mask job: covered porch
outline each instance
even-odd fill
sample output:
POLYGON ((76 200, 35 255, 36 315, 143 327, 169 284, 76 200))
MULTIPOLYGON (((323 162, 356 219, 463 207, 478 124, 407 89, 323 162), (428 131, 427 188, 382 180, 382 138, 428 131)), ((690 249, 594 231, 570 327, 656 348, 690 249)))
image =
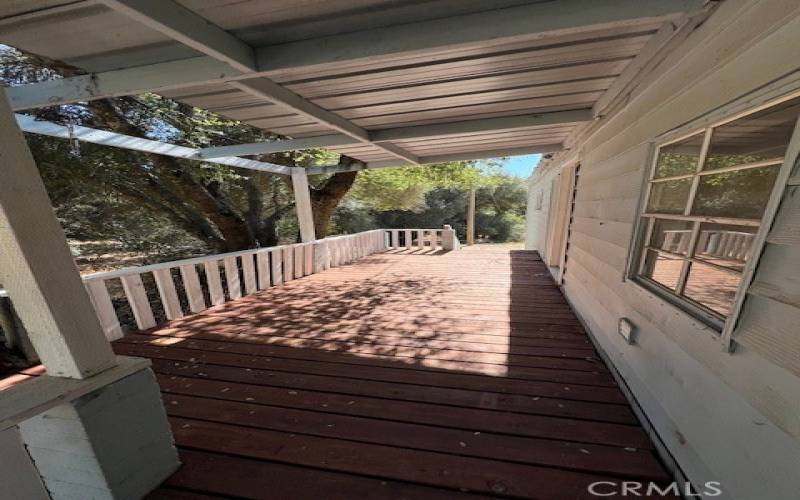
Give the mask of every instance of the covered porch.
POLYGON ((116 354, 151 359, 183 466, 152 494, 153 498, 241 497, 246 498, 446 498, 484 496, 557 499, 590 497, 587 487, 597 481, 634 481, 668 483, 671 479, 611 373, 600 359, 536 252, 516 250, 511 246, 478 245, 451 252, 429 247, 392 247, 352 262, 254 293, 144 331, 131 332, 113 343, 116 354))
POLYGON ((157 487, 153 497, 326 498, 449 498, 462 496, 558 499, 592 498, 594 484, 668 485, 681 472, 664 466, 658 457, 670 457, 653 443, 612 370, 603 362, 536 252, 474 245, 461 250, 452 228, 393 228, 327 238, 317 229, 310 187, 318 179, 368 170, 530 154, 572 153, 577 139, 594 132, 605 117, 618 115, 661 63, 716 11, 717 3, 703 0, 545 1, 530 0, 385 2, 313 1, 300 10, 292 2, 107 0, 41 0, 29 8, 17 2, 0 8, 1 41, 70 68, 56 78, 13 86, 0 92, 0 277, 46 369, 31 369, 5 382, 0 431, 22 429, 19 447, 40 487, 40 498, 140 498, 157 487), (292 191, 299 243, 263 249, 257 240, 245 250, 80 277, 22 132, 133 150, 149 158, 156 156, 284 176, 292 191), (275 134, 274 140, 233 144, 227 137, 198 144, 166 140, 162 123, 140 134, 31 114, 38 108, 67 107, 152 93, 275 134), (323 147, 339 155, 337 164, 279 165, 261 156, 323 147), (122 316, 109 282, 122 291, 127 317, 122 316))

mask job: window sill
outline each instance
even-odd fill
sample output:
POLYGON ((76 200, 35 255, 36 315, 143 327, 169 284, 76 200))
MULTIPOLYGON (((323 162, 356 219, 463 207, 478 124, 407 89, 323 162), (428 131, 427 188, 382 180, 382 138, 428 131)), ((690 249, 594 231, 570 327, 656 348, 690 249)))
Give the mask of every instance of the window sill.
POLYGON ((710 337, 719 343, 723 343, 722 331, 725 325, 725 321, 706 311, 700 307, 676 296, 661 285, 640 276, 630 277, 625 281, 630 282, 639 287, 683 314, 705 326, 707 331, 710 332, 710 337))

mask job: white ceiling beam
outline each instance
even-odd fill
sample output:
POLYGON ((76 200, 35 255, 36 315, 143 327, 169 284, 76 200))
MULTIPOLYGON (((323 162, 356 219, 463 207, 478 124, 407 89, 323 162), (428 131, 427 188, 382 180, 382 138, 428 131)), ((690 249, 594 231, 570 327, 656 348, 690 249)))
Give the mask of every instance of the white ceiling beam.
MULTIPOLYGON (((129 136, 113 132, 103 131, 81 126, 75 126, 69 127, 51 122, 37 120, 33 117, 27 115, 15 114, 17 124, 23 131, 65 139, 75 139, 86 142, 184 159, 197 160, 197 149, 129 136)), ((285 175, 291 175, 291 167, 234 157, 225 157, 198 161, 285 175)))
MULTIPOLYGON (((563 150, 563 143, 543 144, 512 148, 455 153, 419 157, 419 165, 428 165, 456 161, 481 160, 486 159, 534 154, 545 154, 558 152, 563 150)), ((307 175, 331 174, 335 173, 398 167, 413 166, 413 164, 394 160, 385 160, 364 164, 355 164, 348 166, 331 165, 331 166, 310 167, 306 169, 307 175)))
MULTIPOLYGON (((202 17, 172 0, 99 0, 105 5, 181 43, 247 74, 256 72, 255 53, 252 48, 234 36, 202 17)), ((299 114, 349 136, 361 142, 369 142, 367 131, 344 118, 317 105, 265 77, 258 77, 253 79, 230 82, 231 86, 250 94, 287 107, 299 114)), ((400 148, 390 145, 378 145, 377 147, 401 159, 414 162, 416 158, 400 148)))
POLYGON ((297 113, 319 122, 329 127, 355 139, 359 142, 365 142, 369 138, 366 130, 355 125, 346 119, 330 111, 326 110, 296 94, 265 78, 258 78, 250 80, 231 82, 231 86, 247 93, 290 108, 297 113))
POLYGON ((258 68, 256 72, 236 71, 212 57, 204 56, 169 62, 98 73, 85 77, 79 77, 9 88, 8 96, 15 111, 124 95, 130 95, 215 82, 220 83, 263 76, 283 70, 292 70, 314 65, 337 64, 348 61, 430 50, 441 50, 455 45, 478 44, 494 40, 521 38, 545 38, 550 36, 673 19, 686 12, 700 8, 705 2, 701 0, 560 0, 556 2, 545 2, 405 25, 370 29, 352 33, 259 48, 255 49, 258 68))
POLYGON ((702 7, 707 0, 559 0, 542 2, 444 18, 373 29, 265 47, 256 50, 259 71, 273 71, 308 66, 343 63, 356 60, 366 60, 398 54, 422 53, 433 50, 442 50, 505 39, 527 39, 575 34, 605 28, 632 26, 665 20, 702 7))
MULTIPOLYGON (((593 120, 591 109, 581 109, 537 114, 472 120, 419 126, 402 127, 373 131, 369 133, 370 140, 375 141, 376 145, 385 146, 379 141, 396 140, 421 139, 431 137, 484 132, 530 127, 580 123, 593 120)), ((269 142, 255 143, 200 149, 197 158, 212 158, 220 156, 239 156, 326 147, 352 144, 360 142, 345 134, 334 134, 322 136, 269 142)), ((423 163, 424 158, 414 157, 414 161, 406 160, 411 163, 423 163)), ((406 163, 391 160, 392 165, 402 165, 406 163)), ((558 145, 545 145, 545 148, 550 148, 558 145)), ((553 152, 551 150, 533 152, 553 152)))
POLYGON ((194 58, 72 77, 6 88, 7 97, 12 107, 16 111, 116 97, 152 92, 157 93, 189 86, 223 82, 240 77, 245 74, 225 63, 206 56, 194 58))
POLYGON ((284 152, 356 144, 360 142, 345 134, 332 134, 328 135, 264 142, 204 148, 200 149, 198 153, 198 158, 213 158, 229 156, 243 156, 284 152))
POLYGON ((92 6, 96 4, 96 0, 76 0, 71 2, 53 6, 31 10, 26 10, 20 13, 0 18, 0 27, 14 24, 18 25, 24 23, 38 20, 44 18, 53 18, 53 16, 57 16, 69 13, 76 10, 92 6))
POLYGON ((224 62, 236 69, 246 72, 256 71, 256 62, 254 49, 231 34, 176 2, 169 0, 98 0, 104 5, 131 18, 144 25, 197 51, 224 62))
POLYGON ((369 136, 373 142, 406 140, 491 131, 506 130, 521 128, 547 126, 584 122, 593 120, 593 114, 591 109, 574 110, 481 119, 394 128, 372 131, 369 136))
POLYGON ((420 157, 420 163, 425 165, 432 164, 456 161, 462 161, 477 160, 534 154, 548 154, 558 152, 563 150, 563 145, 559 143, 557 144, 552 144, 534 145, 522 147, 476 151, 461 153, 453 153, 438 155, 426 156, 420 157))
POLYGON ((612 84, 595 103, 593 107, 595 116, 601 116, 603 112, 624 90, 653 58, 672 38, 676 32, 676 27, 671 21, 661 26, 658 32, 651 37, 634 59, 630 62, 622 73, 614 80, 612 84))
MULTIPOLYGON (((369 133, 365 129, 354 124, 348 120, 313 103, 300 96, 265 78, 260 78, 251 80, 231 82, 230 85, 248 93, 285 106, 290 108, 296 112, 341 133, 349 136, 361 143, 370 143, 369 133)), ((403 160, 416 163, 417 157, 396 146, 389 144, 375 144, 375 146, 403 160)))

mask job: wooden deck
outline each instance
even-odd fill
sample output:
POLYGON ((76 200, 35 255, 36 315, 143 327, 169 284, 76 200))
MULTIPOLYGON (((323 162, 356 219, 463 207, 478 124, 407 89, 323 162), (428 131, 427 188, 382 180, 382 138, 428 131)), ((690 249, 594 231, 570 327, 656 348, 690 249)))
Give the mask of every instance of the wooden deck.
POLYGON ((394 250, 231 302, 145 333, 129 335, 115 343, 117 353, 152 358, 184 465, 152 498, 240 497, 245 498, 403 499, 501 497, 556 499, 591 498, 586 486, 595 481, 670 481, 648 438, 536 253, 479 245, 452 253, 394 250))

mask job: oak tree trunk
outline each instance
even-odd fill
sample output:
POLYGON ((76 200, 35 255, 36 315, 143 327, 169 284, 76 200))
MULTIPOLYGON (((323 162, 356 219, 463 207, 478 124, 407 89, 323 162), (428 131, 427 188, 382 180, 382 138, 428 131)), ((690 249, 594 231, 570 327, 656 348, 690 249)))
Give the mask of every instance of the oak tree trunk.
POLYGON ((332 216, 339 203, 351 188, 357 176, 357 172, 338 172, 328 179, 321 185, 315 188, 311 188, 311 203, 313 214, 315 232, 317 238, 323 238, 327 236, 329 224, 332 216))

